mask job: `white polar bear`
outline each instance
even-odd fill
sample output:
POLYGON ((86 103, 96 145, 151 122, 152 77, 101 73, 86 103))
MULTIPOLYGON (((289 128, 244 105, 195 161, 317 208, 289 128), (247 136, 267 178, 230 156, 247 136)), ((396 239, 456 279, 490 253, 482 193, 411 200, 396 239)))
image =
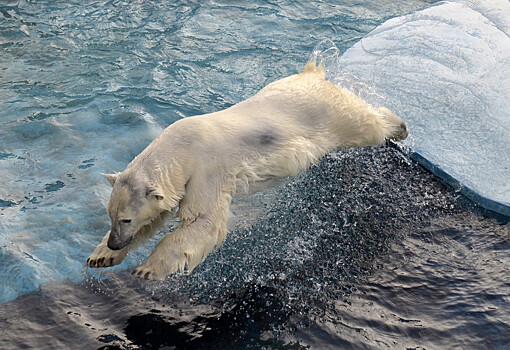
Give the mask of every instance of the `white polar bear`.
POLYGON ((314 60, 305 65, 304 72, 271 83, 254 96, 223 111, 182 119, 169 126, 139 155, 121 173, 103 174, 113 187, 107 211, 111 219, 111 229, 86 262, 88 267, 104 267, 119 264, 130 249, 149 237, 168 215, 176 210, 180 223, 173 233, 165 236, 144 263, 133 271, 134 276, 157 281, 177 271, 190 272, 217 246, 223 242, 227 233, 227 221, 231 200, 237 189, 250 183, 297 175, 326 154, 336 149, 381 144, 388 138, 398 141, 407 138, 407 127, 403 120, 385 108, 374 108, 352 93, 325 80, 325 73, 322 66, 317 67, 314 60))

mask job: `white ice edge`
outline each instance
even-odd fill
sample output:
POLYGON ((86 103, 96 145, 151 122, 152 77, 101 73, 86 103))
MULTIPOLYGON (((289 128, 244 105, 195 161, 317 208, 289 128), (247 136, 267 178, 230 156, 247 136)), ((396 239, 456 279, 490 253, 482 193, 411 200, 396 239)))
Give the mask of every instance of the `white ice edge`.
POLYGON ((363 86, 372 88, 356 91, 371 103, 385 105, 405 119, 411 131, 411 137, 403 143, 405 147, 423 157, 429 168, 449 182, 456 182, 466 195, 488 209, 510 216, 510 2, 505 0, 478 1, 446 1, 405 16, 391 19, 379 26, 338 58, 334 49, 324 52, 317 51, 326 64, 329 79, 340 84, 349 85, 351 76, 356 76, 355 87, 363 86))

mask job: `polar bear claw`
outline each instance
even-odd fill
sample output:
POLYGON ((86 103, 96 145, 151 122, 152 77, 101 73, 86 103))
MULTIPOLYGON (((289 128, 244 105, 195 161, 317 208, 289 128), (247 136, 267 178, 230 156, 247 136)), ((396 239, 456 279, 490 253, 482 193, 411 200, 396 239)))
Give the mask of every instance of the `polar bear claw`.
POLYGON ((113 250, 108 247, 107 244, 110 232, 108 232, 106 236, 103 239, 103 240, 96 248, 86 261, 86 266, 94 268, 115 266, 121 263, 124 259, 128 253, 128 249, 117 250, 113 250))
POLYGON ((114 251, 105 246, 98 246, 96 249, 86 261, 86 265, 93 268, 114 266, 120 264, 124 259, 126 255, 124 252, 114 251))

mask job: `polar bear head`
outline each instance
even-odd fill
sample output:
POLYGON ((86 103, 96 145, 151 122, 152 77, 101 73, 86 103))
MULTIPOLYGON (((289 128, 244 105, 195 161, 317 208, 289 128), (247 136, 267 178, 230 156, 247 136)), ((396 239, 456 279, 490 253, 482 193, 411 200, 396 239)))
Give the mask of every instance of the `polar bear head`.
POLYGON ((111 227, 108 242, 108 247, 113 250, 118 250, 123 248, 129 244, 142 227, 151 225, 152 221, 159 216, 162 211, 160 204, 163 201, 164 197, 161 191, 146 180, 142 179, 131 173, 126 174, 122 173, 115 174, 102 174, 110 183, 113 187, 110 199, 107 208, 107 212, 111 220, 111 227))

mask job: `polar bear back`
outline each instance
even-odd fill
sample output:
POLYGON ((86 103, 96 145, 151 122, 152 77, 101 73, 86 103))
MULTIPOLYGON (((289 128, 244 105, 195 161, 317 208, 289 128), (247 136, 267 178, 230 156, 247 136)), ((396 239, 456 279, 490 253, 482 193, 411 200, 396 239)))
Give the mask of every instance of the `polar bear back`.
POLYGON ((150 144, 129 166, 137 167, 136 163, 155 163, 151 168, 161 169, 170 164, 182 175, 184 181, 194 173, 210 174, 214 173, 237 177, 242 182, 262 181, 275 177, 293 176, 306 168, 330 151, 339 148, 374 145, 382 143, 389 134, 390 124, 380 109, 376 109, 352 93, 325 80, 324 70, 310 61, 303 72, 271 83, 254 96, 223 111, 182 119, 171 125, 150 144))
POLYGON ((379 110, 373 107, 351 92, 325 80, 325 73, 322 66, 316 67, 313 61, 305 66, 304 72, 271 83, 254 96, 226 110, 237 114, 240 123, 244 123, 254 118, 262 124, 272 127, 280 126, 288 131, 312 140, 316 137, 326 137, 333 143, 327 147, 330 151, 337 148, 360 147, 383 143, 389 132, 388 122, 379 110))

